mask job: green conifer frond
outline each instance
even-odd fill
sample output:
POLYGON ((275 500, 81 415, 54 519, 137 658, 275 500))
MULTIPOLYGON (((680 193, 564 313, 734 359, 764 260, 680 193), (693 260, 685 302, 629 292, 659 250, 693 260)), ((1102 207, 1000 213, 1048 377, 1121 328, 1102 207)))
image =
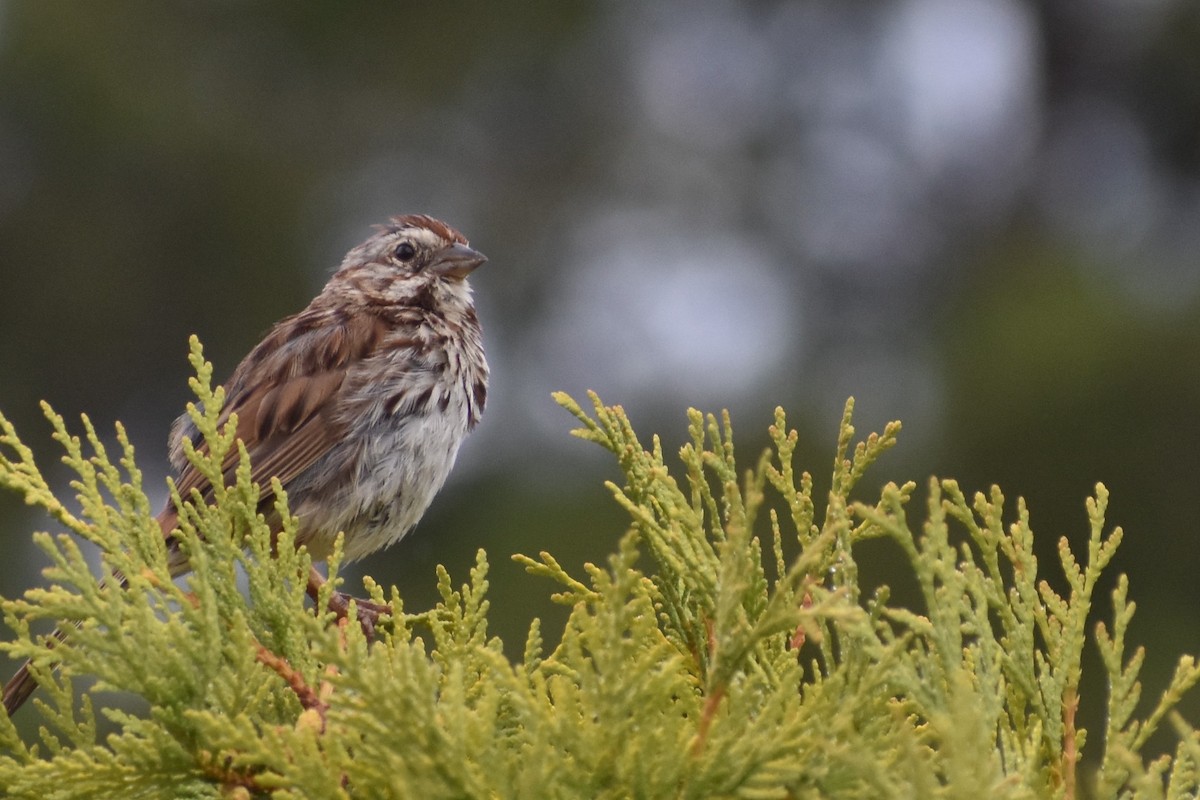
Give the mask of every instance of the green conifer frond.
MULTIPOLYGON (((1098 579, 1121 541, 1121 529, 1105 531, 1106 490, 1101 485, 1086 506, 1091 529, 1085 553, 1076 553, 1061 539, 1054 571, 1041 571, 1024 502, 1009 505, 999 489, 969 496, 952 480, 930 480, 924 503, 915 502, 917 484, 887 484, 873 503, 853 496, 866 470, 897 441, 898 422, 856 443, 849 402, 839 428, 829 495, 815 498, 813 477, 794 465, 798 437, 777 409, 767 452, 747 464, 738 459, 729 415, 688 414, 688 442, 670 459, 656 436, 644 446, 622 408, 555 397, 580 422, 575 434, 612 452, 623 476, 608 487, 632 521, 615 554, 575 576, 549 553, 514 558, 571 611, 561 632, 532 621, 520 661, 512 663, 489 628, 488 561, 482 550, 464 585, 439 568, 437 606, 413 613, 391 589, 392 618, 370 643, 361 629, 323 610, 338 578, 339 542, 320 604, 305 601, 309 556, 293 547, 295 527, 281 486, 273 486, 282 530, 272 532, 260 513, 245 451, 234 435, 236 420, 221 421, 222 393, 194 340, 191 417, 206 444, 184 452, 217 486, 211 504, 172 492, 192 573, 176 582, 127 437, 118 425, 115 461, 86 417, 77 438, 49 408, 45 411, 71 470, 78 513, 54 496, 13 427, 0 416, 0 483, 42 508, 70 533, 34 535, 49 560, 44 585, 0 604, 13 637, 0 650, 32 662, 42 687, 27 714, 40 715, 40 730, 25 734, 0 714, 0 788, 10 797, 468 797, 561 798, 1196 797, 1200 791, 1200 737, 1173 709, 1200 678, 1200 667, 1188 656, 1147 716, 1138 716, 1143 650, 1125 651, 1134 608, 1123 576, 1113 594, 1113 617, 1093 628, 1109 685, 1106 729, 1090 733, 1079 727, 1080 680, 1098 579), (894 605, 886 586, 862 585, 856 559, 861 542, 887 539, 912 569, 921 601, 911 608, 894 605), (1180 739, 1174 755, 1149 759, 1141 753, 1150 735, 1166 724, 1180 739), (30 632, 49 620, 67 624, 57 646, 30 632), (241 454, 235 482, 226 487, 219 465, 228 451, 241 454), (79 537, 100 548, 99 571, 84 557, 79 537), (115 732, 100 737, 99 714, 115 732)), ((384 602, 383 588, 366 580, 372 601, 384 602)))

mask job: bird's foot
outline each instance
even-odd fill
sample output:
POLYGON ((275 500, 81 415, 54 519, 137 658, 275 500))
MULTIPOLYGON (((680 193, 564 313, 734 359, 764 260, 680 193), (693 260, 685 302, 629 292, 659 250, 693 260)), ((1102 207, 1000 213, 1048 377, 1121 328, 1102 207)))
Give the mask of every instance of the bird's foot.
MULTIPOLYGON (((339 620, 348 619, 352 600, 354 604, 357 620, 368 642, 374 640, 376 627, 381 617, 391 617, 392 609, 389 604, 381 604, 367 599, 357 598, 335 590, 331 594, 328 605, 329 610, 334 612, 339 620)), ((308 580, 307 594, 316 602, 321 588, 327 580, 313 567, 308 580)))

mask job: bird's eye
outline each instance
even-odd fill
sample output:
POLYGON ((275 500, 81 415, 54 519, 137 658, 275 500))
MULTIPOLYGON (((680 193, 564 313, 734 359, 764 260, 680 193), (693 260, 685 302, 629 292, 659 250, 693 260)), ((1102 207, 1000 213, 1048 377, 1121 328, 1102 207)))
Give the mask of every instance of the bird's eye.
POLYGON ((399 244, 394 251, 396 258, 402 262, 407 262, 413 259, 416 254, 416 250, 410 242, 405 241, 399 244))

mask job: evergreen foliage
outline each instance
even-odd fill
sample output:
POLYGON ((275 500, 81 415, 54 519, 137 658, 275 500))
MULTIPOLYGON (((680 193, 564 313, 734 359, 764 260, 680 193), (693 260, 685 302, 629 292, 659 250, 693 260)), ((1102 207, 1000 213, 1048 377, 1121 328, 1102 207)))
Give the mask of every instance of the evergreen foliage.
MULTIPOLYGON (((17 638, 0 646, 13 657, 32 657, 42 688, 27 712, 42 715, 36 743, 23 741, 10 719, 0 714, 0 785, 7 796, 25 798, 279 797, 768 798, 946 797, 987 798, 1097 797, 1180 798, 1200 795, 1200 739, 1171 709, 1200 676, 1192 658, 1181 658, 1173 681, 1145 718, 1136 717, 1142 651, 1127 655, 1124 644, 1134 607, 1122 577, 1113 595, 1114 617, 1094 630, 1109 682, 1106 730, 1087 733, 1076 724, 1082 659, 1098 577, 1121 541, 1121 529, 1104 531, 1105 488, 1086 503, 1091 527, 1085 559, 1058 545, 1066 593, 1058 594, 1040 574, 1024 503, 1008 523, 999 489, 970 498, 952 481, 930 481, 922 521, 913 522, 915 484, 887 484, 874 504, 853 501, 850 494, 866 469, 896 441, 897 423, 853 446, 850 402, 841 423, 830 496, 818 504, 810 475, 793 467, 796 438, 780 409, 770 430, 774 445, 746 470, 736 462, 729 419, 689 412, 691 442, 681 450, 682 481, 669 470, 658 438, 644 449, 622 410, 592 398, 589 412, 560 394, 556 399, 581 422, 576 434, 613 452, 625 477, 609 487, 633 523, 608 563, 571 576, 550 554, 517 558, 533 574, 551 579, 571 616, 551 649, 535 619, 519 663, 511 663, 488 632, 487 561, 482 551, 464 586, 439 569, 440 603, 431 611, 410 614, 392 589, 393 621, 369 644, 359 628, 305 605, 306 554, 290 546, 294 528, 281 491, 278 547, 260 515, 244 451, 236 485, 218 490, 212 507, 174 496, 193 573, 176 583, 127 438, 117 427, 121 453, 114 463, 86 417, 82 440, 45 409, 76 479, 78 514, 56 499, 10 424, 0 416, 0 482, 48 511, 70 534, 36 536, 50 559, 46 585, 0 605, 17 638), (882 537, 894 542, 915 573, 924 604, 911 610, 890 604, 887 589, 860 586, 854 552, 860 541, 882 537), (1180 734, 1176 754, 1147 761, 1140 750, 1165 721, 1180 734), (98 544, 105 574, 126 575, 127 589, 93 575, 74 536, 98 544), (79 622, 52 650, 30 627, 46 620, 79 622), (141 696, 150 708, 140 716, 120 709, 113 689, 141 696), (99 737, 97 714, 114 722, 117 732, 99 737), (75 682, 87 675, 98 679, 80 698, 75 682), (1083 753, 1098 767, 1082 780, 1083 753), (248 575, 248 592, 239 591, 238 569, 248 575)), ((215 479, 237 421, 218 428, 222 394, 193 339, 193 417, 209 444, 207 454, 187 454, 215 479)), ((374 601, 384 592, 368 580, 374 601)))

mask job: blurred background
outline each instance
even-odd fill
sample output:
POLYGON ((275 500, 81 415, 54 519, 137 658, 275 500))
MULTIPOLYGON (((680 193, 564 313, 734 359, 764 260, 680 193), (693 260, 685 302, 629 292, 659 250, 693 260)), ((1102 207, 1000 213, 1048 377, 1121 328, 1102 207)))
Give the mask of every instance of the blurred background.
MULTIPOLYGON (((306 305, 347 250, 393 213, 428 212, 457 226, 492 260, 473 277, 494 376, 487 417, 461 453, 456 473, 414 535, 354 569, 401 586, 410 609, 434 603, 436 563, 462 582, 479 546, 491 555, 495 630, 517 654, 532 615, 564 619, 546 600, 553 586, 525 576, 507 557, 547 549, 571 569, 607 556, 627 524, 601 483, 618 476, 611 458, 568 435, 573 420, 549 399, 556 388, 623 404, 646 440, 657 431, 671 452, 686 440, 685 408, 730 409, 749 465, 779 404, 801 433, 800 463, 825 487, 843 401, 855 395, 860 433, 901 418, 901 444, 876 467, 861 500, 883 481, 955 476, 969 492, 995 484, 1028 500, 1045 570, 1056 577, 1054 543, 1064 535, 1080 548, 1088 535, 1084 501, 1099 480, 1113 492, 1109 521, 1124 526, 1127 538, 1102 594, 1126 571, 1140 607, 1131 638, 1151 648, 1144 676, 1156 696, 1180 653, 1200 650, 1200 208, 1200 6, 1187 0, 953 0, 479 4, 105 3, 0 0, 0 404, 60 485, 67 481, 36 404, 44 398, 69 417, 85 411, 107 432, 116 418, 128 426, 156 503, 165 496, 167 428, 188 399, 187 335, 199 334, 222 379, 275 320, 306 305)), ((6 494, 0 497, 0 593, 10 597, 39 582, 45 559, 29 536, 51 523, 6 494)), ((867 573, 890 581, 894 549, 867 549, 867 573)), ((1098 708, 1084 704, 1084 722, 1098 725, 1098 708)), ((1185 711, 1200 723, 1200 696, 1185 711)))

